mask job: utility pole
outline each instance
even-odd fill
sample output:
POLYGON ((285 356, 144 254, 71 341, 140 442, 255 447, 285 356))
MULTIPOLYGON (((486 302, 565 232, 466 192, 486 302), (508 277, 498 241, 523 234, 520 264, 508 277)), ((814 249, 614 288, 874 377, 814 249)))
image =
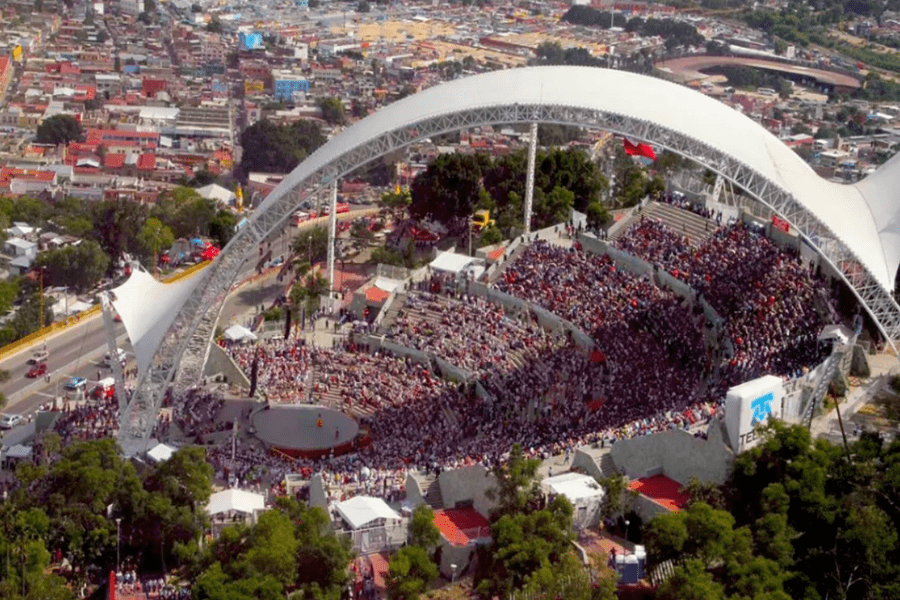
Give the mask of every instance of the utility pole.
POLYGON ((40 301, 39 324, 39 330, 44 328, 44 324, 43 301, 43 280, 44 268, 40 266, 39 270, 40 284, 40 301))
POLYGON ((334 289, 334 269, 335 253, 336 231, 337 189, 337 179, 332 184, 330 207, 327 261, 327 273, 329 288, 329 297, 334 289))

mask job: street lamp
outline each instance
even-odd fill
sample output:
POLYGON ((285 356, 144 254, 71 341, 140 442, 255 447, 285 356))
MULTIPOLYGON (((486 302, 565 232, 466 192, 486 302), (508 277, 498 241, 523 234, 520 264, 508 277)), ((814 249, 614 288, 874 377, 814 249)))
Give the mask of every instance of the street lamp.
POLYGON ((451 584, 455 583, 455 577, 457 568, 457 564, 454 563, 450 565, 451 569, 451 584))

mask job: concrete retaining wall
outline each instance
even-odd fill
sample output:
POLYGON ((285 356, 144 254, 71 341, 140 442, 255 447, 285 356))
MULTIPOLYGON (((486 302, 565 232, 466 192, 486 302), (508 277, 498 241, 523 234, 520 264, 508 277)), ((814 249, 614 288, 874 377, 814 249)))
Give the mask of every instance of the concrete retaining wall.
POLYGON ((439 481, 444 507, 453 508, 459 503, 472 502, 476 511, 483 515, 487 515, 497 505, 486 497, 485 492, 489 489, 496 486, 496 478, 488 473, 487 469, 481 465, 474 466, 440 472, 439 481))
POLYGON ((248 377, 234 361, 228 353, 216 343, 211 343, 208 357, 204 367, 204 376, 214 376, 220 374, 224 375, 227 379, 228 383, 242 387, 249 388, 251 384, 248 377))
POLYGON ((692 476, 696 476, 703 482, 725 483, 734 459, 733 451, 725 444, 721 422, 714 420, 709 425, 708 439, 699 438, 683 430, 674 430, 618 441, 611 446, 611 455, 617 467, 624 470, 629 478, 634 479, 661 473, 683 485, 687 484, 692 476))

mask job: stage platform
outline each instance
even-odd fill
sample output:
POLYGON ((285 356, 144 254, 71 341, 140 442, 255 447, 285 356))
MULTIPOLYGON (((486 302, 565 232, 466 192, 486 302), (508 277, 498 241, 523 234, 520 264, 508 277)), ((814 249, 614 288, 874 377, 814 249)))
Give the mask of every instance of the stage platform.
POLYGON ((315 405, 282 405, 261 410, 252 415, 252 423, 257 437, 269 446, 293 456, 320 456, 329 452, 334 448, 350 446, 359 433, 359 425, 353 418, 337 410, 315 405))

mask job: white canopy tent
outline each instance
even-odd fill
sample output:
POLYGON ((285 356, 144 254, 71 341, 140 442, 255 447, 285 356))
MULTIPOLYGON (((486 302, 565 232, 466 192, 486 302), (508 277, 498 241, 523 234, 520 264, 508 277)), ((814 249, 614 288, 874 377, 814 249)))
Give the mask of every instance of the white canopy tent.
POLYGON ((170 459, 177 450, 176 448, 169 446, 163 443, 162 442, 148 451, 147 455, 149 459, 156 463, 164 462, 170 459))
POLYGON ((261 495, 237 489, 230 489, 212 494, 206 509, 209 515, 215 515, 230 512, 238 512, 246 514, 252 514, 257 511, 265 509, 264 497, 261 495))
POLYGON ((30 457, 32 453, 32 447, 19 444, 15 444, 6 451, 5 458, 9 458, 22 459, 30 457))
POLYGON ((112 290, 113 296, 112 304, 121 318, 132 344, 141 377, 148 370, 154 355, 168 329, 177 317, 179 311, 195 289, 202 277, 192 277, 169 284, 158 282, 148 273, 139 269, 134 269, 133 273, 124 284, 112 290))
POLYGON ((378 520, 383 519, 387 521, 394 520, 399 521, 402 517, 389 507, 382 499, 365 496, 357 496, 336 505, 336 508, 345 522, 353 529, 359 529, 369 525, 377 524, 378 520))
POLYGON ((843 325, 837 324, 839 325, 828 325, 824 327, 817 338, 819 341, 826 340, 836 340, 843 344, 845 344, 853 337, 854 333, 851 329, 843 325))
POLYGON ((250 330, 240 325, 235 324, 231 326, 223 332, 223 336, 230 341, 253 341, 257 340, 257 336, 250 330))
POLYGON ((605 494, 603 488, 591 477, 580 473, 569 472, 547 478, 542 481, 542 486, 547 493, 565 497, 574 507, 573 526, 578 530, 593 526, 599 523, 603 498, 605 494))
POLYGON ((476 260, 474 257, 469 256, 452 252, 442 252, 430 263, 430 267, 434 270, 448 272, 458 274, 464 270, 468 266, 476 260))
POLYGON ((380 289, 389 293, 393 292, 398 286, 403 284, 403 281, 401 280, 392 279, 380 276, 377 276, 374 283, 374 286, 380 289))

